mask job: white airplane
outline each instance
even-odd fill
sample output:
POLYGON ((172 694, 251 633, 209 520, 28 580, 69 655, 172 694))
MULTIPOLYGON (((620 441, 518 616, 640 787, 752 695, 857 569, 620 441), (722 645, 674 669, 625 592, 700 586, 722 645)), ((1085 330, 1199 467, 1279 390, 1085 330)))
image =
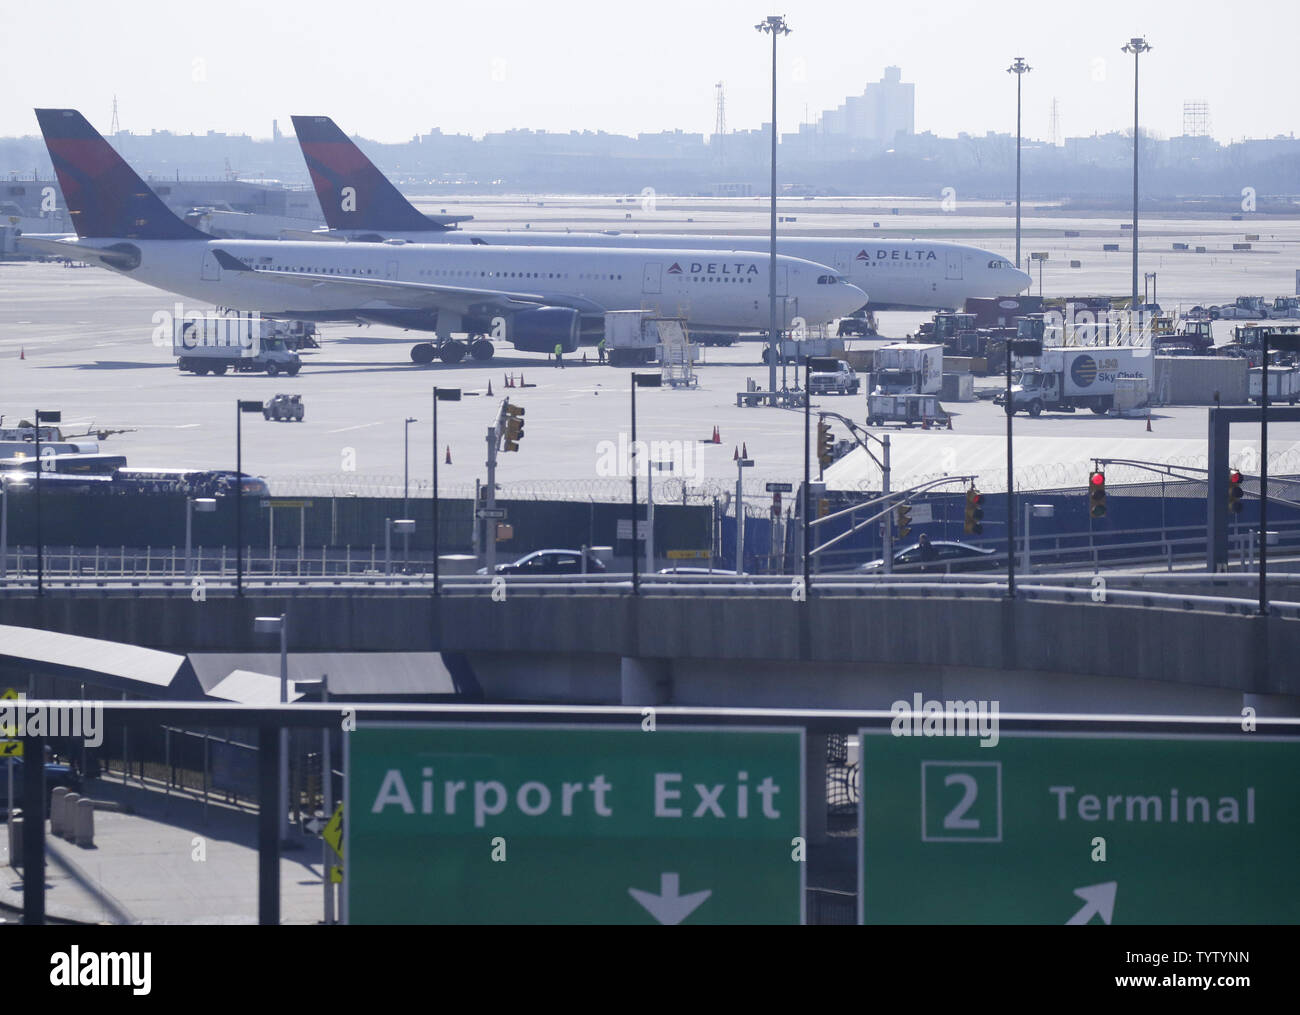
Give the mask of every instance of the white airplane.
MULTIPOLYGON (((493 344, 482 336, 469 346, 451 339, 451 334, 492 335, 528 351, 576 350, 584 320, 590 330, 602 327, 606 311, 648 309, 663 316, 684 317, 690 327, 710 331, 751 331, 768 326, 768 257, 748 251, 419 244, 395 240, 377 244, 213 239, 177 218, 76 110, 43 109, 36 112, 79 239, 23 236, 20 242, 35 249, 95 263, 145 283, 205 303, 260 312, 269 317, 323 321, 364 321, 438 333, 439 344, 421 343, 411 349, 413 362, 458 361, 469 351, 478 360, 492 357, 493 344)), ((867 301, 865 293, 825 266, 793 257, 778 256, 777 291, 785 328, 800 318, 813 325, 847 314, 867 301)))
MULTIPOLYGON (((429 217, 419 212, 328 116, 293 116, 295 130, 329 229, 321 238, 379 241, 395 238, 418 242, 563 246, 728 249, 765 252, 771 249, 769 237, 707 235, 474 231, 449 228, 445 218, 429 217)), ((1000 255, 971 246, 934 241, 778 236, 778 252, 829 266, 870 295, 870 309, 961 310, 967 298, 1013 296, 1030 287, 1031 277, 1000 255)))

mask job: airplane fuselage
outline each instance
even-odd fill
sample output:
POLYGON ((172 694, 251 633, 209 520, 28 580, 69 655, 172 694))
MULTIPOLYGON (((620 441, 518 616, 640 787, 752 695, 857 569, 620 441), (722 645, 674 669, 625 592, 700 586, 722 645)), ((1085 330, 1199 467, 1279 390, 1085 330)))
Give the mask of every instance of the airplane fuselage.
MULTIPOLYGON (((871 309, 939 310, 962 309, 967 298, 1017 295, 1029 286, 1031 277, 1000 255, 962 244, 913 240, 778 236, 778 255, 795 257, 826 265, 869 294, 871 309)), ((431 233, 383 233, 386 237, 418 242, 480 245, 621 247, 730 250, 766 253, 770 248, 767 236, 632 234, 612 232, 543 232, 459 230, 431 233)))
MULTIPOLYGON (((130 240, 125 243, 139 252, 137 265, 113 270, 155 287, 204 303, 262 312, 268 316, 322 320, 380 319, 385 311, 409 312, 414 304, 402 294, 379 290, 359 296, 356 287, 303 284, 222 268, 213 252, 221 249, 253 269, 355 280, 390 280, 427 285, 524 293, 592 314, 613 310, 645 309, 662 316, 684 316, 692 327, 738 332, 768 327, 768 256, 745 251, 614 248, 475 246, 435 243, 333 243, 227 240, 130 240)), ((864 302, 864 294, 822 265, 780 255, 777 290, 784 328, 799 316, 809 324, 822 323, 851 312, 864 302)), ((83 240, 98 247, 123 246, 123 240, 83 240)))

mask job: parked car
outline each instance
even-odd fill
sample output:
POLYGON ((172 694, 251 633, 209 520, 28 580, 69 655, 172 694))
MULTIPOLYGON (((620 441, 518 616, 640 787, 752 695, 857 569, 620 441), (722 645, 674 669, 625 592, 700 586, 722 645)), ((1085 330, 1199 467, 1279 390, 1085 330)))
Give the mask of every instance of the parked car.
MULTIPOLYGON (((495 565, 495 574, 542 575, 584 574, 583 551, 572 549, 544 549, 531 552, 512 562, 495 565)), ((587 551, 585 573, 604 573, 608 569, 591 551, 587 551)), ((478 574, 488 574, 487 567, 478 569, 478 574)))
MULTIPOLYGON (((49 813, 51 796, 55 788, 64 787, 75 792, 80 792, 82 785, 80 777, 66 764, 47 761, 45 765, 46 815, 49 813)), ((5 770, 9 760, 0 760, 0 810, 7 814, 10 806, 8 798, 8 776, 5 770)), ((23 794, 24 760, 16 757, 13 761, 13 772, 14 794, 19 805, 23 794)))
MULTIPOLYGON (((937 572, 942 573, 982 570, 998 567, 997 550, 983 548, 960 542, 937 540, 929 543, 928 550, 918 542, 894 554, 893 573, 937 572)), ((875 574, 883 572, 884 560, 878 559, 862 565, 858 571, 875 574)))

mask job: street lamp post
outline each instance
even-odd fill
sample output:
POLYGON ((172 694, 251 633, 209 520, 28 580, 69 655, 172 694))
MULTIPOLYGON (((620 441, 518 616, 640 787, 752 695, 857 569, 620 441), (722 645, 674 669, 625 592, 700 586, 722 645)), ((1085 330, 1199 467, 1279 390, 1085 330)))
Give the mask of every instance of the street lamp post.
MULTIPOLYGON (((409 503, 409 427, 411 423, 419 421, 413 417, 407 417, 404 421, 404 453, 403 518, 410 518, 409 503)), ((404 570, 409 567, 409 533, 403 533, 403 564, 404 570)))
POLYGON ((754 460, 746 458, 737 459, 738 474, 736 489, 736 522, 737 526, 736 547, 736 575, 744 575, 744 535, 745 521, 743 491, 743 469, 754 466, 754 460))
POLYGON ((432 416, 432 436, 433 446, 432 459, 433 509, 431 534, 433 543, 432 586, 433 596, 439 595, 439 534, 438 451, 437 404, 440 400, 457 401, 461 400, 461 388, 442 388, 434 386, 431 406, 432 416))
POLYGON ((630 455, 631 489, 632 503, 631 507, 632 573, 634 595, 639 595, 640 573, 638 531, 638 488, 637 484, 638 462, 636 427, 636 389, 641 386, 652 387, 662 387, 662 373, 639 373, 633 372, 631 376, 631 440, 630 455))
MULTIPOLYGON (((256 617, 254 627, 256 633, 278 634, 280 639, 280 705, 288 704, 287 644, 287 612, 276 616, 256 617)), ((288 818, 288 729, 282 726, 279 733, 279 833, 281 844, 287 844, 289 831, 288 818)))
POLYGON ((243 484, 242 461, 242 414, 249 412, 261 412, 263 408, 262 402, 255 400, 237 400, 236 425, 235 523, 236 539, 236 595, 243 596, 242 581, 243 566, 242 547, 242 496, 243 484))
POLYGON ((185 557, 186 563, 186 578, 192 578, 194 570, 192 556, 192 515, 195 509, 202 513, 210 513, 216 510, 216 499, 205 497, 197 498, 187 495, 186 502, 185 557))
POLYGON ((34 483, 35 497, 35 519, 37 554, 37 594, 43 596, 43 543, 41 521, 41 475, 44 470, 40 447, 41 427, 42 422, 61 423, 61 411, 57 410, 44 411, 36 410, 34 424, 36 478, 34 483))
POLYGON ((779 345, 777 329, 776 294, 777 270, 777 200, 776 177, 777 145, 777 36, 790 33, 791 29, 787 25, 783 16, 770 16, 755 26, 756 31, 768 33, 772 36, 772 98, 771 155, 770 236, 769 294, 770 309, 768 343, 769 357, 769 392, 776 393, 776 370, 779 345))
POLYGON ((1007 68, 1007 72, 1016 74, 1017 96, 1017 135, 1016 158, 1016 254, 1015 263, 1018 270, 1022 268, 1021 259, 1021 81, 1023 74, 1033 70, 1022 57, 1017 56, 1011 66, 1007 68))
POLYGON ((1131 312, 1137 312, 1138 286, 1138 178, 1139 128, 1138 81, 1139 58, 1141 54, 1150 51, 1152 47, 1141 37, 1135 37, 1122 47, 1123 52, 1131 52, 1134 56, 1134 125, 1133 148, 1133 209, 1132 232, 1132 269, 1131 312))

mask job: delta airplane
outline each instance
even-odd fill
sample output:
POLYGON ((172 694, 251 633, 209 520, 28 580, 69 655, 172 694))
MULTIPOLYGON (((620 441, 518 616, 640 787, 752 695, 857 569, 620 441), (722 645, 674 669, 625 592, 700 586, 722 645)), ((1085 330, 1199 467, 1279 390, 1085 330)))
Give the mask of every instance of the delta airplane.
MULTIPOLYGON (((422 244, 393 240, 381 243, 336 243, 215 239, 189 226, 172 213, 77 110, 40 108, 36 113, 77 233, 77 240, 23 236, 19 242, 40 251, 94 263, 153 286, 201 302, 289 319, 372 322, 437 333, 438 344, 420 343, 410 350, 414 362, 457 362, 468 352, 481 361, 493 356, 492 342, 481 336, 468 345, 451 339, 451 334, 492 335, 527 351, 576 350, 582 329, 602 328, 606 311, 647 309, 667 316, 684 317, 692 330, 754 331, 768 326, 768 256, 724 250, 422 244)), ((866 302, 866 294, 827 267, 795 257, 778 256, 778 290, 787 328, 798 317, 813 325, 843 316, 866 302)))
MULTIPOLYGON (((451 228, 420 213, 328 116, 292 116, 295 130, 329 230, 321 237, 373 241, 395 239, 422 242, 564 246, 727 249, 760 252, 770 250, 769 237, 742 236, 650 234, 471 231, 451 228)), ((1030 286, 1030 276, 999 255, 975 247, 943 242, 887 239, 778 236, 778 253, 808 259, 827 266, 870 294, 871 310, 961 310, 967 298, 1017 295, 1030 286)))

